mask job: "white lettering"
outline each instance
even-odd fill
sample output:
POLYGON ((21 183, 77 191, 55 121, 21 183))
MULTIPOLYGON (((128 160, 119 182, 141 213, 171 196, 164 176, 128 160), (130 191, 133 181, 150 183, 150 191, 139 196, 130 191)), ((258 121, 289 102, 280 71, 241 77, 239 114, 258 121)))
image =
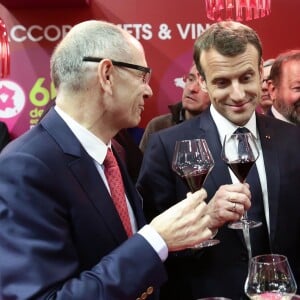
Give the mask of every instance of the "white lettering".
POLYGON ((26 28, 24 26, 20 25, 16 25, 14 26, 13 26, 10 32, 10 38, 15 41, 18 42, 24 42, 26 39, 26 28), (25 31, 25 34, 19 35, 18 36, 17 31, 21 31, 23 34, 25 31))
POLYGON ((41 33, 43 29, 42 27, 37 25, 33 25, 32 27, 31 25, 27 31, 27 35, 29 39, 30 40, 34 42, 38 42, 42 40, 42 35, 41 37, 40 31, 41 33), (35 30, 39 32, 38 33, 39 35, 36 34, 36 38, 33 34, 35 30))
POLYGON ((131 34, 137 39, 139 40, 140 39, 148 40, 152 38, 152 30, 151 32, 152 26, 149 24, 118 24, 118 26, 119 26, 130 33, 131 34))
POLYGON ((186 39, 189 37, 193 39, 195 39, 205 31, 210 25, 211 24, 206 24, 205 29, 202 24, 194 24, 188 23, 190 24, 186 24, 185 26, 181 24, 176 24, 177 28, 182 39, 186 39))
POLYGON ((44 31, 45 33, 45 38, 49 41, 56 41, 60 39, 62 35, 61 32, 60 28, 56 27, 58 26, 51 25, 49 26, 47 26, 44 31), (54 32, 55 35, 53 36, 51 36, 51 29, 53 33, 54 32))
POLYGON ((33 25, 27 28, 22 25, 19 24, 12 27, 10 31, 10 39, 16 42, 24 42, 27 40, 34 42, 39 42, 44 40, 52 42, 55 42, 59 40, 66 35, 66 33, 70 30, 72 26, 70 25, 61 25, 63 26, 50 25, 43 27, 39 25, 33 25))

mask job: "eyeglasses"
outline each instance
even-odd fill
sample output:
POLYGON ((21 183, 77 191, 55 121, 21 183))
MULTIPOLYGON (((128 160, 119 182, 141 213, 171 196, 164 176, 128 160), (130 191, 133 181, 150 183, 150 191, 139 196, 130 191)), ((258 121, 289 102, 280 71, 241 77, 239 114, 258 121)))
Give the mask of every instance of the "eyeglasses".
MULTIPOLYGON (((151 76, 151 72, 152 72, 151 68, 146 67, 129 63, 122 62, 113 60, 111 60, 111 61, 113 65, 119 67, 123 67, 138 70, 144 73, 141 75, 143 82, 143 83, 148 84, 150 80, 151 76)), ((86 56, 88 57, 83 57, 83 61, 93 62, 97 62, 98 63, 105 58, 100 58, 92 57, 86 56)))
POLYGON ((188 85, 195 84, 195 83, 199 84, 199 76, 197 76, 193 74, 189 73, 191 74, 184 75, 183 77, 183 81, 188 85))

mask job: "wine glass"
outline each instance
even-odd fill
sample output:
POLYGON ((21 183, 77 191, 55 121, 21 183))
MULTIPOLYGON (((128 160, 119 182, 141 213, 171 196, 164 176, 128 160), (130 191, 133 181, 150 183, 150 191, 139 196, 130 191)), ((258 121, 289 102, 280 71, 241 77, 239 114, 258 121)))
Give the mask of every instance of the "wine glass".
POLYGON ((251 299, 259 300, 268 299, 277 300, 288 299, 292 299, 297 290, 297 286, 286 256, 277 254, 267 254, 254 257, 251 259, 250 266, 244 289, 247 296, 251 299))
MULTIPOLYGON (((214 165, 214 161, 207 144, 205 139, 192 139, 190 140, 186 140, 176 141, 172 164, 172 168, 184 181, 189 187, 192 193, 202 188, 202 186, 207 176, 212 169, 214 165)), ((193 249, 197 248, 201 248, 211 246, 218 244, 220 241, 216 239, 210 239, 193 247, 193 249)))
MULTIPOLYGON (((249 132, 245 133, 235 133, 231 135, 226 135, 223 144, 221 156, 222 158, 232 171, 241 183, 246 182, 246 178, 251 168, 259 156, 259 152, 253 135, 249 132)), ((230 223, 228 226, 233 229, 240 229, 259 227, 263 223, 248 219, 246 211, 239 221, 230 223)))

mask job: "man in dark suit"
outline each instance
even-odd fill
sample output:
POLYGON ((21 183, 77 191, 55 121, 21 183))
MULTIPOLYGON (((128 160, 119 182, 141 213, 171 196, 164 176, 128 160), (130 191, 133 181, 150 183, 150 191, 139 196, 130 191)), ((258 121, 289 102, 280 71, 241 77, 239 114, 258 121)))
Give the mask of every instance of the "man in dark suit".
MULTIPOLYGON (((197 191, 146 225, 142 209, 142 201, 122 163, 116 154, 117 165, 111 150, 111 139, 123 128, 134 127, 139 123, 146 99, 153 94, 149 84, 151 70, 147 65, 142 45, 129 33, 115 25, 99 21, 87 21, 74 26, 57 47, 51 58, 51 76, 57 91, 56 104, 35 127, 9 144, 0 155, 0 299, 22 300, 26 299, 89 300, 103 299, 112 300, 124 300, 152 298, 161 284, 167 279, 163 263, 170 252, 190 247, 212 236, 212 230, 208 228, 210 216, 206 215, 205 190, 197 191), (114 192, 117 184, 111 184, 110 176, 118 181, 118 186, 125 189, 114 192), (123 198, 123 206, 115 202, 115 198, 123 198), (107 173, 110 161, 114 170, 107 173), (120 168, 121 176, 116 177, 120 168)), ((244 200, 250 206, 250 192, 241 189, 244 200)))
POLYGON ((10 139, 9 132, 7 127, 5 123, 0 121, 0 151, 9 143, 10 139))
POLYGON ((212 296, 224 296, 235 300, 246 299, 244 288, 251 251, 253 256, 271 252, 287 255, 299 288, 300 286, 300 245, 299 190, 300 158, 299 154, 300 144, 300 132, 299 128, 278 120, 254 113, 260 98, 262 74, 262 52, 261 43, 257 35, 251 28, 236 22, 227 21, 211 25, 195 42, 194 58, 201 77, 200 81, 202 88, 208 92, 211 100, 211 107, 196 117, 179 125, 153 134, 146 149, 137 186, 143 197, 145 214, 151 218, 166 209, 180 199, 188 190, 187 186, 172 170, 171 165, 175 142, 178 140, 200 138, 205 138, 216 162, 204 185, 210 199, 220 185, 229 184, 237 180, 221 158, 222 142, 226 133, 232 135, 238 127, 244 127, 254 135, 260 154, 255 167, 252 168, 247 179, 251 188, 261 185, 260 191, 252 192, 251 207, 248 211, 248 215, 262 222, 262 226, 250 230, 250 245, 244 241, 249 238, 249 230, 231 230, 224 221, 229 220, 230 210, 240 209, 243 204, 239 202, 232 208, 232 202, 237 202, 234 195, 224 199, 213 198, 208 203, 208 212, 211 216, 215 228, 219 227, 217 238, 221 241, 218 245, 191 253, 179 253, 168 258, 167 263, 170 279, 162 289, 161 299, 175 299, 188 300, 212 296), (256 168, 259 174, 254 176, 256 168), (151 193, 151 197, 147 197, 151 193))

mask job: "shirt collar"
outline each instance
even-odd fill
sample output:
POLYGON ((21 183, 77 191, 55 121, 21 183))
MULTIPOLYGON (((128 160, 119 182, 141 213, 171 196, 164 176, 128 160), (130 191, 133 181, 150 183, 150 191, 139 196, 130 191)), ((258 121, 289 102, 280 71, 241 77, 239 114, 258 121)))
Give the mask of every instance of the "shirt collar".
POLYGON ((87 129, 81 125, 57 106, 53 107, 56 111, 65 122, 70 129, 79 141, 87 153, 96 161, 100 164, 103 164, 107 151, 108 147, 111 148, 111 142, 107 145, 87 129))
POLYGON ((282 115, 282 114, 277 111, 274 106, 271 106, 271 110, 276 119, 278 119, 289 123, 295 125, 294 123, 293 123, 282 115))
MULTIPOLYGON (((231 122, 223 116, 215 109, 213 105, 210 106, 210 111, 213 119, 216 125, 219 135, 221 143, 222 143, 225 137, 225 135, 232 135, 234 132, 239 126, 236 125, 231 122)), ((254 111, 252 115, 249 120, 243 127, 247 128, 254 136, 257 140, 258 139, 258 135, 256 125, 256 116, 254 111)))

